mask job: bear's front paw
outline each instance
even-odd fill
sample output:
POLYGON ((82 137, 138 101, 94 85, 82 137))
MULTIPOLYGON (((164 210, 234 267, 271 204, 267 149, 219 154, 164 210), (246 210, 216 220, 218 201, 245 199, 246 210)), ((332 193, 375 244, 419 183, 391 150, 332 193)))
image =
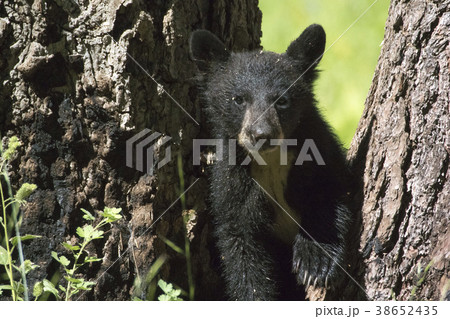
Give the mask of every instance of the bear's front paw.
POLYGON ((304 238, 300 235, 297 235, 294 245, 293 258, 293 270, 296 275, 298 283, 306 286, 306 288, 311 285, 315 287, 323 287, 327 288, 338 285, 338 280, 342 280, 345 276, 342 268, 345 269, 344 258, 344 249, 343 245, 335 244, 323 244, 311 241, 304 238))

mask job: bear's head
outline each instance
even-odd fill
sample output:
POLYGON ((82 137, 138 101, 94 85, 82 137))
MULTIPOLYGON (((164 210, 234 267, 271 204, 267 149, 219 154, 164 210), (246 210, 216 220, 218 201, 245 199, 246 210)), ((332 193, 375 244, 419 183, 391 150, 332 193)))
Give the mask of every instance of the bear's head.
MULTIPOLYGON (((240 145, 245 148, 248 143, 253 145, 262 139, 268 140, 272 139, 292 138, 296 130, 301 129, 303 121, 308 121, 309 110, 315 107, 314 97, 312 91, 312 84, 317 74, 316 67, 324 52, 325 44, 325 33, 321 25, 311 25, 295 40, 290 44, 285 53, 279 54, 270 52, 258 51, 235 53, 228 51, 222 42, 213 34, 205 30, 198 30, 193 33, 190 40, 190 46, 191 56, 201 72, 200 78, 207 115, 216 138, 237 139, 240 145)), ((267 141, 260 150, 269 149, 271 144, 267 141)))

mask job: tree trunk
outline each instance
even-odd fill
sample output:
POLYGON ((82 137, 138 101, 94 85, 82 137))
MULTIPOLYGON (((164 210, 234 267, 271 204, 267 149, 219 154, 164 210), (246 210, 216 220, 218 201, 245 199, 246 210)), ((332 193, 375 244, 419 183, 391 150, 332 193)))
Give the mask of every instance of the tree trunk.
POLYGON ((24 182, 35 183, 38 187, 23 212, 22 232, 43 236, 25 244, 25 255, 41 267, 29 274, 29 285, 58 273, 59 264, 51 258, 51 251, 66 253, 61 242, 76 242, 76 228, 85 223, 80 207, 92 212, 102 210, 105 206, 122 208, 124 218, 107 232, 104 239, 89 247, 90 252, 104 258, 102 262, 83 268, 84 277, 97 283, 94 290, 82 295, 80 299, 101 300, 129 300, 133 294, 139 297, 146 297, 132 286, 137 274, 144 277, 157 256, 167 255, 168 259, 159 273, 164 279, 188 290, 186 260, 161 241, 159 236, 163 236, 184 248, 185 229, 183 223, 179 172, 184 174, 185 189, 192 187, 186 194, 185 214, 189 214, 188 232, 197 299, 224 299, 217 268, 218 262, 210 235, 211 227, 205 204, 206 182, 203 176, 197 181, 192 163, 192 139, 202 134, 201 113, 194 89, 193 79, 196 69, 188 55, 188 38, 193 29, 208 28, 235 50, 246 50, 259 48, 261 15, 256 0, 213 1, 191 0, 157 1, 121 0, 116 1, 58 0, 48 1, 4 0, 0 6, 0 135, 9 137, 17 134, 23 145, 11 165, 10 175, 15 189, 24 182), (171 136, 172 156, 181 155, 181 170, 173 160, 158 171, 157 177, 150 176, 126 166, 126 140, 145 128, 171 136))
POLYGON ((450 150, 449 124, 450 60, 450 1, 392 0, 381 54, 362 118, 348 153, 358 184, 354 202, 355 208, 362 216, 362 229, 360 235, 360 247, 364 268, 359 270, 368 298, 374 300, 437 300, 449 297, 450 249, 449 220, 450 204, 449 156, 450 150))

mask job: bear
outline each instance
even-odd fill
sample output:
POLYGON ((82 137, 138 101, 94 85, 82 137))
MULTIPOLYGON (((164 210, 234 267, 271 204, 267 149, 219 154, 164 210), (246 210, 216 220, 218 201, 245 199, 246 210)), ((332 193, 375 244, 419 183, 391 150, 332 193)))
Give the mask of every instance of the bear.
POLYGON ((313 91, 313 84, 318 74, 317 66, 324 53, 326 35, 321 25, 313 24, 305 29, 288 47, 285 53, 281 54, 259 50, 235 53, 229 51, 218 37, 206 30, 195 30, 190 37, 190 54, 198 69, 198 86, 205 116, 208 123, 211 137, 223 141, 222 157, 209 170, 210 203, 227 296, 232 300, 301 300, 305 298, 305 287, 311 286, 331 289, 345 278, 347 236, 353 215, 345 203, 350 181, 350 173, 343 148, 319 112, 313 91))

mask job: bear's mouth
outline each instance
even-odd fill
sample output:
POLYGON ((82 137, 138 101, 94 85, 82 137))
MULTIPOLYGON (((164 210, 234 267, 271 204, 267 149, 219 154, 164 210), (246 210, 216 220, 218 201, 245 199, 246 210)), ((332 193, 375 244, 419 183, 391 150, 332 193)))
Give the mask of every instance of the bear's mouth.
POLYGON ((261 153, 265 153, 264 154, 273 152, 279 149, 279 146, 277 145, 272 145, 270 144, 270 140, 267 140, 258 151, 261 153))
POLYGON ((255 152, 264 153, 270 153, 278 149, 280 144, 284 137, 281 131, 278 135, 274 135, 273 138, 265 138, 256 140, 247 134, 240 132, 238 139, 238 143, 249 153, 255 152))

